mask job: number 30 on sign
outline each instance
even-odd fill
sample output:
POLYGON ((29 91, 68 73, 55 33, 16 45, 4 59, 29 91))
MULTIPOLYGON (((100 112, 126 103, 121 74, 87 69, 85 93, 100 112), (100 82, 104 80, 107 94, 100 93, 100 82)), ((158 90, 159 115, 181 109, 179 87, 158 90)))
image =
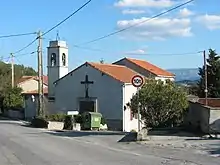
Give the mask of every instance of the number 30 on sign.
POLYGON ((131 81, 131 82, 133 86, 139 88, 137 87, 141 87, 144 83, 144 80, 142 76, 138 75, 135 75, 135 77, 134 75, 131 81))

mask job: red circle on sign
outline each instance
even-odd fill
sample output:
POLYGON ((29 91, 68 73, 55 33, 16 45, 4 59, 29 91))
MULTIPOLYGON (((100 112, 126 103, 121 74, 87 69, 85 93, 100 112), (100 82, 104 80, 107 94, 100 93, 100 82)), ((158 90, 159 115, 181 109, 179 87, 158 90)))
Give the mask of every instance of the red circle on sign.
POLYGON ((143 77, 139 75, 135 75, 135 77, 134 75, 131 81, 132 85, 135 87, 141 87, 143 85, 144 81, 143 77))

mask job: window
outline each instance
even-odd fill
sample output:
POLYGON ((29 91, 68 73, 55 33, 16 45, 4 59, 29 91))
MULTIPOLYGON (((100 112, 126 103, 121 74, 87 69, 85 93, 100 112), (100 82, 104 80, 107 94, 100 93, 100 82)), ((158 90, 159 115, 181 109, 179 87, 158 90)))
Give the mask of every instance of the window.
POLYGON ((50 102, 55 102, 55 97, 49 97, 48 100, 50 102))
POLYGON ((53 53, 51 55, 51 66, 55 66, 56 64, 56 55, 57 54, 53 53))
POLYGON ((64 52, 62 55, 62 65, 65 66, 66 66, 66 56, 64 52))

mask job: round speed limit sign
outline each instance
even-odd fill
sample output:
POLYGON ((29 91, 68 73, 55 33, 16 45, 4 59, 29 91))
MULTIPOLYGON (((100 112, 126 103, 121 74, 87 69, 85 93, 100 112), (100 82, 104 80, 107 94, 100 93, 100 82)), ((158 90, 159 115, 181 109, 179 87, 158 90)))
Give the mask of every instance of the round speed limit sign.
POLYGON ((144 80, 142 76, 138 75, 136 75, 132 78, 131 82, 133 86, 139 88, 137 87, 141 87, 144 83, 144 80))

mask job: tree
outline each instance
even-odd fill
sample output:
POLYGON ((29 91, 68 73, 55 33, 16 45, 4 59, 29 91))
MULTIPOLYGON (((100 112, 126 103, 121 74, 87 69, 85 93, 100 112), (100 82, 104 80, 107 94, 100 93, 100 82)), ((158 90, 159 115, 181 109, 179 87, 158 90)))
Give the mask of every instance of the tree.
POLYGON ((138 103, 138 99, 139 97, 140 107, 140 112, 142 116, 143 121, 144 120, 147 127, 166 127, 180 124, 183 120, 183 116, 185 111, 188 106, 187 96, 183 89, 179 87, 172 82, 168 80, 165 84, 161 81, 153 80, 146 80, 146 84, 140 89, 139 94, 140 95, 137 94, 132 97, 130 106, 133 113, 137 113, 138 103))
MULTIPOLYGON (((215 51, 216 50, 209 49, 209 53, 207 61, 207 81, 208 93, 208 97, 213 98, 219 98, 220 96, 220 60, 219 60, 220 58, 215 51)), ((200 75, 200 79, 198 83, 198 87, 197 94, 199 97, 204 98, 205 96, 205 68, 204 66, 201 68, 199 68, 199 72, 198 74, 200 75)))
POLYGON ((21 109, 23 106, 23 98, 21 94, 22 90, 22 89, 17 87, 11 88, 11 87, 6 90, 7 91, 4 96, 3 104, 6 109, 21 109))
MULTIPOLYGON (((4 99, 8 99, 4 97, 9 95, 7 95, 8 91, 10 94, 11 90, 10 88, 11 86, 11 64, 7 64, 1 61, 0 62, 0 110, 4 112, 4 99)), ((37 74, 37 73, 34 69, 30 67, 26 67, 23 65, 16 65, 15 63, 14 67, 15 75, 15 82, 23 76, 36 76, 37 74)))

